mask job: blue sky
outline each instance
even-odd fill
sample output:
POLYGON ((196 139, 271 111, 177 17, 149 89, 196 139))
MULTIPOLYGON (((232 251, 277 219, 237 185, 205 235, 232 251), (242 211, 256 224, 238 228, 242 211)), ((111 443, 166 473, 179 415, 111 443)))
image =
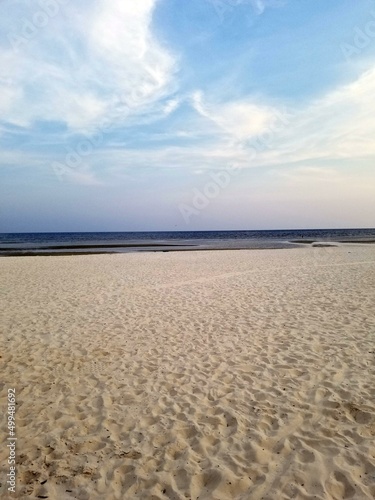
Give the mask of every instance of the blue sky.
POLYGON ((375 0, 358 0, 112 0, 3 0, 0 5, 0 232, 67 231, 245 229, 375 227, 375 0))

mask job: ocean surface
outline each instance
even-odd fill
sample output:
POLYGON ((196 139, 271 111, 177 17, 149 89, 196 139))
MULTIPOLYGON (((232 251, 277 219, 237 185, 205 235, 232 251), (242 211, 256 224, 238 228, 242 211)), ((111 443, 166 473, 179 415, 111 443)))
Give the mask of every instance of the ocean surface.
POLYGON ((0 233, 0 256, 15 255, 36 255, 128 252, 133 251, 170 251, 220 249, 277 248, 287 248, 322 242, 375 242, 375 229, 318 229, 312 230, 217 231, 136 232, 94 232, 50 233, 0 233))

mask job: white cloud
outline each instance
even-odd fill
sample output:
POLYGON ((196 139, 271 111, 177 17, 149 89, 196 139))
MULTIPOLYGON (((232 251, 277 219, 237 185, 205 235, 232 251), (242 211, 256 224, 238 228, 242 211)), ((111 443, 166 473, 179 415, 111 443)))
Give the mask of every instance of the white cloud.
MULTIPOLYGON (((248 100, 215 105, 205 102, 202 94, 196 93, 192 102, 199 118, 193 125, 202 135, 198 142, 194 136, 188 144, 168 145, 148 142, 147 148, 126 148, 121 143, 109 142, 89 159, 99 169, 108 164, 108 177, 120 175, 122 171, 140 168, 178 168, 190 171, 212 169, 222 169, 234 164, 243 169, 255 167, 271 168, 276 167, 286 171, 292 166, 300 168, 291 174, 308 185, 311 180, 332 183, 336 178, 332 165, 338 170, 343 166, 353 165, 360 160, 363 165, 370 165, 375 155, 375 118, 372 111, 375 107, 375 69, 357 78, 355 82, 341 87, 300 109, 287 110, 255 105, 248 100)), ((167 143, 178 137, 182 142, 187 134, 183 130, 175 128, 165 135, 167 143)))
MULTIPOLYGON (((81 3, 64 3, 57 14, 49 18, 46 26, 38 28, 30 39, 14 37, 24 37, 24 28, 22 23, 14 27, 6 36, 19 50, 14 50, 2 40, 0 58, 3 80, 0 85, 3 94, 8 93, 6 103, 0 100, 0 109, 3 121, 26 126, 37 120, 64 121, 70 129, 85 131, 93 128, 103 119, 116 123, 123 123, 129 115, 152 112, 155 103, 169 95, 173 81, 175 62, 171 54, 159 44, 152 32, 151 24, 153 11, 157 0, 110 0, 97 0, 88 5, 81 3)), ((34 9, 26 19, 33 23, 36 19, 34 9)), ((8 8, 9 23, 13 12, 8 8)), ((28 3, 23 2, 26 9, 28 3)), ((2 24, 6 22, 3 17, 2 24)))
POLYGON ((164 114, 167 115, 171 114, 172 112, 176 110, 180 103, 181 102, 177 99, 172 99, 168 101, 167 101, 164 107, 164 114))
POLYGON ((213 105, 204 101, 202 93, 196 92, 193 96, 193 106, 200 115, 210 120, 218 126, 224 133, 237 139, 248 139, 261 133, 266 130, 275 113, 270 107, 262 106, 245 100, 233 102, 217 104, 213 105))
POLYGON ((233 161, 237 158, 249 166, 267 166, 305 162, 317 160, 337 160, 366 158, 371 159, 375 154, 375 116, 373 112, 375 108, 375 67, 351 83, 343 85, 310 103, 300 107, 286 109, 256 104, 246 98, 240 101, 214 105, 206 103, 200 93, 194 94, 193 105, 200 115, 214 123, 217 129, 209 146, 209 151, 214 152, 221 149, 223 158, 225 149, 233 161), (218 148, 213 147, 212 141, 216 135, 218 148))
POLYGON ((302 109, 295 110, 289 126, 284 129, 273 145, 274 149, 279 152, 280 159, 298 160, 320 158, 338 159, 370 157, 375 154, 375 117, 373 111, 375 107, 375 67, 373 69, 363 74, 354 82, 340 87, 302 109))
POLYGON ((105 184, 100 181, 87 164, 86 165, 82 165, 78 168, 74 169, 65 169, 60 175, 57 169, 56 173, 58 179, 64 182, 70 182, 76 184, 88 186, 101 186, 105 184))
POLYGON ((12 108, 12 103, 18 100, 21 100, 22 96, 22 90, 19 88, 14 88, 10 85, 8 83, 4 83, 0 82, 0 116, 3 117, 7 115, 11 112, 12 108))
POLYGON ((91 57, 93 57, 92 66, 97 57, 105 61, 107 71, 105 77, 105 81, 108 87, 114 87, 121 92, 122 102, 130 107, 137 107, 163 96, 169 83, 173 66, 173 60, 170 54, 163 48, 159 44, 151 32, 152 13, 156 3, 156 0, 142 0, 135 2, 131 1, 115 0, 110 1, 101 0, 97 5, 90 28, 89 37, 89 44, 92 49, 91 57))

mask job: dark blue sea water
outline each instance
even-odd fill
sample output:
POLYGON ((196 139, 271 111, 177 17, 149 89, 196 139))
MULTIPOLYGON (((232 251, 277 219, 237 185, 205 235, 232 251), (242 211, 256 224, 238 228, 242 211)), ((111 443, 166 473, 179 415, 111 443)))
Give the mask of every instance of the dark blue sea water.
POLYGON ((276 230, 254 231, 199 231, 167 232, 91 232, 69 233, 0 233, 0 255, 18 254, 73 253, 93 252, 156 251, 226 248, 281 248, 298 246, 302 243, 309 243, 317 241, 375 240, 375 229, 319 229, 315 230, 276 230))

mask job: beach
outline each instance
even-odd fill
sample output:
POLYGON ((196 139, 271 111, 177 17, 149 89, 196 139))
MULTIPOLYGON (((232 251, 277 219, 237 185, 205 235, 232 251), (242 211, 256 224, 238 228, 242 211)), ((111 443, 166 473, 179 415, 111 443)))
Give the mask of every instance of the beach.
MULTIPOLYGON (((9 449, 3 444, 0 454, 1 498, 98 499, 192 499, 196 500, 371 499, 375 496, 375 244, 342 244, 338 246, 284 249, 200 251, 0 258, 0 284, 2 353, 1 408, 5 416, 8 388, 15 388, 16 410, 16 495, 6 489, 9 449)), ((4 444, 8 434, 5 417, 1 423, 4 444)))

